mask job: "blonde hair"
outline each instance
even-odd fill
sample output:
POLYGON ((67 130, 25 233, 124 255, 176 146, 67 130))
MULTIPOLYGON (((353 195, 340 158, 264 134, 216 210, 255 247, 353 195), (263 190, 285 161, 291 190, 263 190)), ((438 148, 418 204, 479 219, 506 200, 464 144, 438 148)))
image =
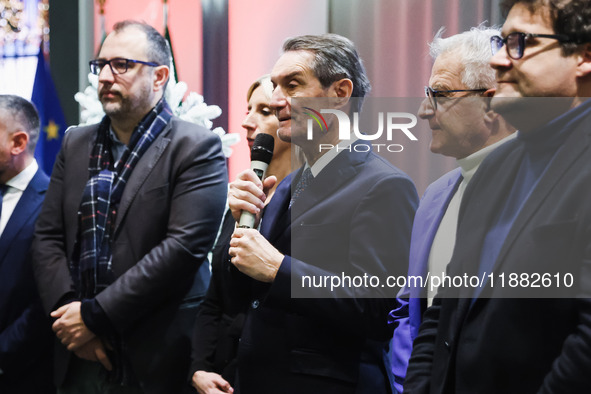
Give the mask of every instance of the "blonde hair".
POLYGON ((247 101, 249 101, 253 93, 258 87, 262 87, 266 98, 271 101, 272 91, 273 93, 273 88, 269 74, 265 74, 256 80, 249 88, 247 92, 247 101))

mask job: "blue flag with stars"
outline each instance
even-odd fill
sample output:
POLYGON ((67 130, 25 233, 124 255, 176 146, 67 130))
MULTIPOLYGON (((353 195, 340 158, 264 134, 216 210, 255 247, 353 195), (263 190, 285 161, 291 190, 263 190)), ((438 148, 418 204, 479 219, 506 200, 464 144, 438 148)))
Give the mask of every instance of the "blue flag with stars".
POLYGON ((39 137, 35 151, 35 157, 39 165, 46 174, 50 175, 52 171, 56 156, 60 149, 63 136, 67 126, 51 75, 49 67, 46 62, 41 48, 38 57, 38 61, 31 99, 37 109, 40 118, 41 128, 39 137))

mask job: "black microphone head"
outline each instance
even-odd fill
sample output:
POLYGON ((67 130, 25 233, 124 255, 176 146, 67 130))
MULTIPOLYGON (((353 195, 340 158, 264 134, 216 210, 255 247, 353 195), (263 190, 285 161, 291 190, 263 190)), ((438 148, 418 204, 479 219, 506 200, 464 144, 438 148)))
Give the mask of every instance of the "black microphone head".
POLYGON ((272 159, 274 147, 274 139, 270 134, 259 133, 255 138, 251 152, 251 161, 260 161, 269 164, 272 159))

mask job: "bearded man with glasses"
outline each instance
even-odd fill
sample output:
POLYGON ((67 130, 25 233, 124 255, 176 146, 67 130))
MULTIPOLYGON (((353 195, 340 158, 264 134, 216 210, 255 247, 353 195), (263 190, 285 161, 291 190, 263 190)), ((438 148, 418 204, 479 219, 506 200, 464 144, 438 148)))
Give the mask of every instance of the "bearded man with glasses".
POLYGON ((172 393, 192 392, 186 376, 190 359, 191 316, 180 305, 213 243, 223 213, 227 184, 226 166, 219 138, 208 130, 174 117, 163 95, 169 76, 170 50, 166 41, 154 28, 144 23, 125 21, 117 24, 104 41, 97 59, 90 62, 90 71, 99 76, 98 95, 106 115, 99 124, 69 129, 64 138, 36 229, 33 251, 33 264, 41 298, 46 312, 54 319, 53 329, 58 340, 55 356, 55 379, 59 393, 172 393))
POLYGON ((482 164, 464 196, 456 236, 456 244, 447 273, 451 276, 473 275, 483 279, 479 286, 440 289, 432 307, 427 310, 412 353, 404 390, 412 393, 587 393, 591 384, 591 230, 591 100, 591 8, 586 0, 509 0, 502 3, 506 19, 501 36, 491 38, 492 57, 490 63, 496 73, 497 89, 490 106, 519 130, 517 137, 494 151, 482 164))

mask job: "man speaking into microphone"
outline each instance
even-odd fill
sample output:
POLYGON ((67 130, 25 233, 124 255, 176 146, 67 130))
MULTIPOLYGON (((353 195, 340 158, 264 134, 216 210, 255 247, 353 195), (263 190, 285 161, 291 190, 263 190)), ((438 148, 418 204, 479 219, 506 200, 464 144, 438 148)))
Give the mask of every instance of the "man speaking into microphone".
POLYGON ((273 176, 261 181, 252 170, 243 171, 230 186, 229 202, 234 218, 238 221, 243 210, 255 215, 254 229, 262 218, 260 231, 237 227, 230 243, 232 262, 239 270, 254 279, 251 303, 239 347, 238 378, 241 393, 390 393, 390 388, 382 362, 382 354, 389 338, 387 318, 396 289, 371 289, 345 286, 334 293, 325 288, 302 289, 301 285, 303 277, 353 275, 361 277, 368 274, 383 278, 389 275, 402 275, 407 269, 411 226, 418 199, 414 186, 406 175, 373 152, 358 152, 353 148, 357 141, 340 141, 336 120, 327 116, 326 128, 317 139, 307 140, 303 128, 292 128, 292 98, 321 97, 334 108, 349 114, 358 110, 370 87, 363 65, 352 42, 338 35, 327 34, 316 36, 304 36, 288 39, 283 46, 283 53, 272 70, 271 78, 274 88, 271 104, 279 120, 278 136, 301 147, 306 160, 304 166, 281 182, 262 215, 267 190, 274 186, 276 180, 273 176), (319 151, 318 142, 333 144, 334 149, 319 151))

